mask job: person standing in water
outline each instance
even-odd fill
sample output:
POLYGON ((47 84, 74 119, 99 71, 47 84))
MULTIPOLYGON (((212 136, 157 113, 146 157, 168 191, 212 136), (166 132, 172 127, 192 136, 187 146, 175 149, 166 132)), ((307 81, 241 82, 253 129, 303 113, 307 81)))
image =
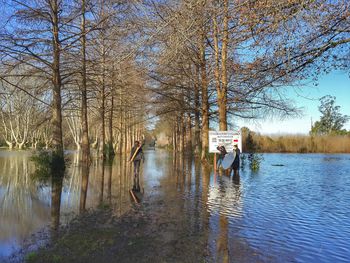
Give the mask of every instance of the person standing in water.
POLYGON ((129 161, 133 161, 134 169, 134 181, 132 190, 135 191, 140 191, 139 178, 139 176, 141 161, 145 162, 144 161, 144 155, 142 150, 142 146, 139 141, 135 141, 134 146, 132 147, 129 159, 129 161))
POLYGON ((235 151, 236 155, 234 160, 231 166, 231 168, 234 172, 234 177, 240 176, 239 175, 240 161, 240 149, 239 149, 237 144, 235 144, 233 150, 235 151))
POLYGON ((218 158, 216 166, 216 169, 219 170, 219 169, 222 164, 222 162, 224 158, 227 153, 227 152, 224 146, 218 146, 217 149, 219 152, 218 158))

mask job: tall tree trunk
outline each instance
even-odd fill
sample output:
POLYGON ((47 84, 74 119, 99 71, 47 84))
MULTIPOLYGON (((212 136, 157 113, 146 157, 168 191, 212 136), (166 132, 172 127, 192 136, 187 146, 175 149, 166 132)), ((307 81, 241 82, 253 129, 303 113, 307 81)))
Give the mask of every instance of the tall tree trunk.
POLYGON ((191 118, 191 114, 189 113, 187 113, 186 124, 186 151, 189 155, 190 154, 192 153, 192 139, 191 118))
POLYGON ((184 113, 181 113, 180 116, 180 121, 179 119, 180 127, 180 151, 181 155, 183 155, 185 151, 185 122, 184 113))
POLYGON ((181 151, 181 125, 180 121, 181 121, 179 116, 177 116, 176 119, 176 135, 177 135, 176 139, 177 143, 177 147, 176 151, 179 152, 181 151))
POLYGON ((123 111, 124 114, 123 115, 124 119, 123 117, 123 131, 122 129, 123 133, 123 152, 126 153, 127 153, 127 146, 128 142, 127 137, 127 132, 126 113, 127 112, 123 111))
POLYGON ((87 106, 87 88, 86 65, 86 23, 85 19, 86 5, 85 0, 82 0, 82 11, 81 32, 82 36, 81 37, 81 44, 82 66, 82 72, 81 95, 81 115, 82 137, 81 145, 82 149, 82 159, 83 163, 88 164, 90 159, 90 147, 88 127, 87 106))
MULTIPOLYGON (((99 152, 99 158, 101 159, 105 159, 106 155, 105 147, 106 141, 105 113, 106 111, 106 45, 105 41, 106 39, 105 32, 106 26, 105 21, 104 21, 101 26, 102 26, 101 37, 101 51, 102 61, 101 65, 102 69, 102 74, 100 96, 100 118, 101 124, 99 152)), ((104 7, 102 4, 101 9, 101 16, 104 17, 104 7)))
POLYGON ((207 153, 209 149, 209 113, 208 90, 207 76, 206 67, 205 44, 206 37, 204 32, 202 32, 202 35, 200 41, 200 61, 201 75, 202 107, 202 149, 201 158, 203 161, 207 161, 206 159, 207 153))
POLYGON ((108 128, 108 131, 109 135, 107 145, 108 149, 107 154, 108 159, 111 159, 115 154, 113 147, 113 120, 114 102, 114 98, 113 93, 111 94, 110 109, 108 128))
POLYGON ((173 151, 173 155, 176 156, 177 148, 177 123, 174 123, 173 131, 172 136, 173 151))
POLYGON ((52 41, 53 49, 53 60, 52 69, 53 77, 52 75, 53 89, 52 114, 52 126, 53 132, 52 143, 54 154, 64 162, 63 153, 63 146, 62 125, 61 88, 61 83, 60 60, 60 51, 59 28, 59 13, 58 0, 51 1, 51 9, 53 37, 53 43, 52 41))
POLYGON ((220 103, 219 106, 219 122, 220 130, 222 130, 226 131, 227 129, 227 88, 228 84, 227 71, 227 59, 228 37, 228 0, 224 0, 224 7, 223 30, 222 48, 221 57, 221 81, 222 85, 220 94, 219 99, 218 97, 220 103))
POLYGON ((199 156, 200 152, 200 127, 200 111, 201 113, 200 105, 200 101, 199 82, 199 72, 200 70, 198 66, 196 66, 196 74, 197 82, 195 83, 194 90, 194 100, 195 108, 194 123, 194 127, 195 133, 194 135, 195 151, 194 151, 196 156, 199 156))
POLYGON ((105 157, 105 87, 103 82, 102 89, 100 92, 100 104, 101 102, 100 109, 100 116, 101 126, 100 133, 99 156, 102 159, 106 158, 105 157))
POLYGON ((123 130, 124 129, 123 124, 123 106, 122 93, 121 88, 120 86, 119 97, 119 103, 120 107, 119 118, 120 116, 119 123, 120 128, 119 145, 119 153, 122 154, 123 150, 124 141, 123 134, 124 133, 123 130))
POLYGON ((213 28, 214 32, 213 36, 214 44, 215 66, 214 73, 216 86, 217 96, 217 100, 219 115, 219 129, 225 131, 227 130, 227 68, 227 57, 228 35, 228 0, 224 0, 224 8, 223 31, 223 35, 221 43, 221 58, 220 55, 220 50, 219 45, 220 39, 219 28, 217 19, 217 15, 215 13, 213 20, 213 28), (221 60, 221 69, 220 66, 220 58, 221 60))

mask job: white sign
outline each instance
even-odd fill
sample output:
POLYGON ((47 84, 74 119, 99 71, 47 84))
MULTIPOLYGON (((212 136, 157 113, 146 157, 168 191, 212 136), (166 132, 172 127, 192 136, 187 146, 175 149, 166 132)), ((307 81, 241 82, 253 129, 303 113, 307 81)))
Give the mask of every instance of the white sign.
POLYGON ((224 146, 227 152, 233 152, 233 147, 236 143, 237 144, 239 149, 242 151, 242 140, 241 133, 236 131, 209 131, 209 153, 220 153, 217 149, 218 146, 224 146))

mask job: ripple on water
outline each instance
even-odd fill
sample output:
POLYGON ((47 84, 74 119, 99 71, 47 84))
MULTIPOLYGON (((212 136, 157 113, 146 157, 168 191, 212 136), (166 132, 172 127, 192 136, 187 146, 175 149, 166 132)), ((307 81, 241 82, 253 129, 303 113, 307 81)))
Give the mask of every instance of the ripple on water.
POLYGON ((228 215, 230 222, 230 226, 235 226, 236 232, 239 236, 245 238, 252 247, 262 252, 267 257, 262 260, 268 262, 267 258, 271 255, 280 255, 280 259, 289 258, 293 262, 350 262, 349 246, 350 242, 350 194, 350 164, 347 160, 349 155, 343 155, 327 156, 319 154, 311 155, 282 155, 273 154, 266 155, 263 167, 258 173, 252 174, 248 172, 242 173, 241 178, 240 220, 236 219, 234 211, 224 202, 216 200, 209 200, 210 212, 217 211, 221 205, 224 211, 230 211, 232 216, 228 215), (283 163, 284 166, 275 167, 270 165, 272 163, 283 163))
MULTIPOLYGON (((202 175, 200 164, 192 168, 192 173, 173 170, 172 160, 164 159, 164 153, 147 153, 144 169, 144 179, 145 190, 149 196, 163 197, 162 202, 155 204, 161 207, 170 218, 178 217, 181 224, 191 224, 191 234, 208 237, 208 243, 212 250, 213 254, 225 251, 229 254, 231 261, 236 260, 238 255, 246 254, 246 259, 238 262, 316 262, 350 262, 349 246, 350 242, 350 170, 349 155, 295 154, 266 154, 260 170, 254 174, 248 170, 242 171, 239 184, 226 176, 202 175), (274 166, 270 164, 282 164, 285 166, 274 166), (223 249, 217 252, 217 248, 223 249)), ((121 212, 129 210, 130 203, 128 190, 132 180, 126 175, 130 173, 129 168, 113 167, 111 190, 115 205, 121 212)), ((100 187, 106 190, 100 182, 97 169, 91 172, 89 179, 89 193, 87 201, 88 207, 93 207, 98 204, 100 196, 100 187)), ((80 186, 80 173, 71 175, 72 180, 64 183, 73 187, 69 190, 70 198, 63 198, 63 208, 69 212, 74 201, 79 201, 80 186)), ((50 201, 42 198, 48 194, 38 192, 38 197, 45 205, 50 201)), ((3 199, 4 189, 0 188, 0 199, 3 199)), ((63 190, 63 196, 67 195, 63 190)))

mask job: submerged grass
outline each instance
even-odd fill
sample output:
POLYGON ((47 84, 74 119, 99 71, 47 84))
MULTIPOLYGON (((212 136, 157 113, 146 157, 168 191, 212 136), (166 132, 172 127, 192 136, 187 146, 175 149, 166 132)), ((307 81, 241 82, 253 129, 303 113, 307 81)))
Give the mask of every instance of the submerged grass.
POLYGON ((61 231, 51 241, 48 245, 34 252, 29 253, 24 257, 26 263, 42 263, 51 262, 55 263, 66 262, 116 262, 115 259, 120 258, 119 262, 129 262, 142 256, 150 245, 152 241, 145 229, 147 222, 143 219, 134 215, 129 215, 121 219, 115 219, 111 211, 105 207, 92 213, 88 213, 69 226, 69 228, 61 231))

